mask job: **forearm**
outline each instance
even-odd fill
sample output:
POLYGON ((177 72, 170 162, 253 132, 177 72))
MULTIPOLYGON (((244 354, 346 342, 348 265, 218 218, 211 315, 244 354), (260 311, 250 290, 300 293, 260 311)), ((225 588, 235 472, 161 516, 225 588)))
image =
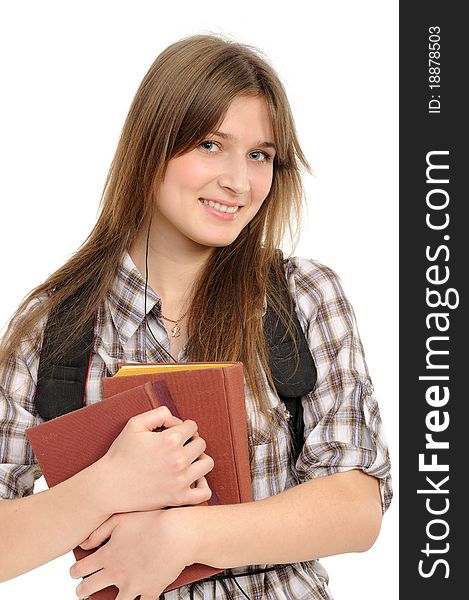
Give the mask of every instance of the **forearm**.
POLYGON ((93 465, 91 467, 50 489, 24 498, 0 501, 0 519, 2 535, 0 537, 0 582, 10 579, 39 566, 69 551, 82 542, 89 534, 112 514, 100 500, 100 469, 93 465))
POLYGON ((278 495, 255 502, 226 506, 190 507, 178 510, 188 511, 182 519, 188 518, 186 527, 194 527, 194 562, 205 564, 224 569, 253 564, 294 563, 341 553, 363 551, 371 546, 378 535, 382 514, 377 480, 356 470, 311 480, 278 495))

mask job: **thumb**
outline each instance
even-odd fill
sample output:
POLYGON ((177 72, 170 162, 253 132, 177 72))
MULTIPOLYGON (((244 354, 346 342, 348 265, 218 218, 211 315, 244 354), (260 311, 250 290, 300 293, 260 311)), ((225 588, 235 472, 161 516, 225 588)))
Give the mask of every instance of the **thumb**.
POLYGON ((100 545, 111 536, 112 532, 118 523, 118 519, 114 515, 97 528, 80 544, 80 547, 84 549, 90 549, 95 548, 100 545))
POLYGON ((128 426, 131 430, 140 432, 143 431, 152 431, 160 427, 169 428, 181 424, 182 420, 177 417, 173 416, 169 409, 165 406, 162 406, 155 409, 142 413, 131 418, 128 422, 128 426))

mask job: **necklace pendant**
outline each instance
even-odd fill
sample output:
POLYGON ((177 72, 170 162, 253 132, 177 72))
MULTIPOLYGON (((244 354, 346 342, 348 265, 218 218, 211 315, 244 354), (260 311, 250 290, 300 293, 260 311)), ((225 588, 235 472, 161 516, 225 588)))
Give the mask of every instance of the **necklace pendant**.
POLYGON ((178 324, 176 324, 171 330, 172 337, 179 337, 180 335, 180 328, 178 324))

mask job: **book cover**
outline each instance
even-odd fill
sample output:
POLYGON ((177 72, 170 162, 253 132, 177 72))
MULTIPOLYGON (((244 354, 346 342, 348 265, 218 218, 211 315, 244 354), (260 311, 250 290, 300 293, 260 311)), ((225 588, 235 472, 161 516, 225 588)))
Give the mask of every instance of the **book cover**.
POLYGON ((103 390, 105 398, 148 382, 152 383, 164 380, 177 407, 181 419, 193 419, 198 425, 199 433, 207 443, 207 452, 215 461, 215 467, 209 475, 216 480, 216 492, 222 504, 252 501, 252 486, 250 477, 247 420, 244 392, 244 381, 243 366, 241 362, 227 363, 217 363, 185 363, 123 364, 113 377, 103 378, 103 390))
MULTIPOLYGON (((252 500, 242 363, 212 363, 208 366, 189 362, 188 369, 165 365, 147 365, 143 372, 135 365, 125 365, 117 377, 103 379, 104 400, 46 422, 27 430, 27 435, 49 487, 61 482, 90 465, 103 456, 131 417, 164 404, 180 419, 192 419, 197 422, 199 433, 207 443, 206 453, 214 459, 215 467, 206 477, 213 494, 208 504, 220 503, 225 504, 244 502, 252 500)), ((221 571, 208 566, 195 564, 183 570, 179 577, 167 587, 166 592, 221 571)), ((111 600, 117 596, 117 588, 113 586, 92 595, 92 600, 111 600)), ((78 547, 73 550, 78 561, 97 549, 86 551, 78 547)))

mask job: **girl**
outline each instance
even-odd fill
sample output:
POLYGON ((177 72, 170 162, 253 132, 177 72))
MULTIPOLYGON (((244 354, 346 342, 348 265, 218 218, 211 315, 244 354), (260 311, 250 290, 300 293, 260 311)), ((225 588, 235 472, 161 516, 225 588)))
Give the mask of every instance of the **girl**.
POLYGON ((72 258, 25 299, 13 317, 2 344, 0 394, 0 518, 2 523, 0 581, 15 577, 81 545, 88 550, 108 541, 96 552, 71 566, 71 576, 80 580, 76 595, 82 599, 112 584, 119 588, 118 600, 155 600, 160 594, 167 600, 193 598, 330 599, 327 574, 317 559, 329 555, 366 550, 374 543, 391 496, 388 454, 353 312, 335 272, 316 261, 298 257, 281 258, 278 252, 288 231, 296 246, 303 199, 301 168, 311 171, 299 145, 285 90, 269 62, 251 47, 209 35, 195 35, 172 44, 157 57, 136 93, 106 182, 100 216, 91 234, 72 258), (41 475, 23 431, 41 421, 34 404, 39 360, 47 316, 67 298, 81 308, 53 343, 55 355, 63 354, 91 318, 94 322, 94 337, 85 404, 102 399, 101 378, 115 373, 120 362, 211 361, 243 360, 254 502, 227 506, 197 506, 212 494, 204 477, 214 466, 194 421, 181 421, 162 408, 131 419, 103 459, 51 490, 32 495, 35 479, 41 475), (268 274, 270 269, 285 279, 318 372, 314 390, 302 398, 304 434, 300 455, 294 455, 289 415, 275 391, 262 327, 267 301, 287 328, 293 327, 285 300, 268 274), (225 574, 162 594, 186 565, 201 563, 225 570, 225 574), (167 429, 156 434, 151 431, 163 424, 167 429))

